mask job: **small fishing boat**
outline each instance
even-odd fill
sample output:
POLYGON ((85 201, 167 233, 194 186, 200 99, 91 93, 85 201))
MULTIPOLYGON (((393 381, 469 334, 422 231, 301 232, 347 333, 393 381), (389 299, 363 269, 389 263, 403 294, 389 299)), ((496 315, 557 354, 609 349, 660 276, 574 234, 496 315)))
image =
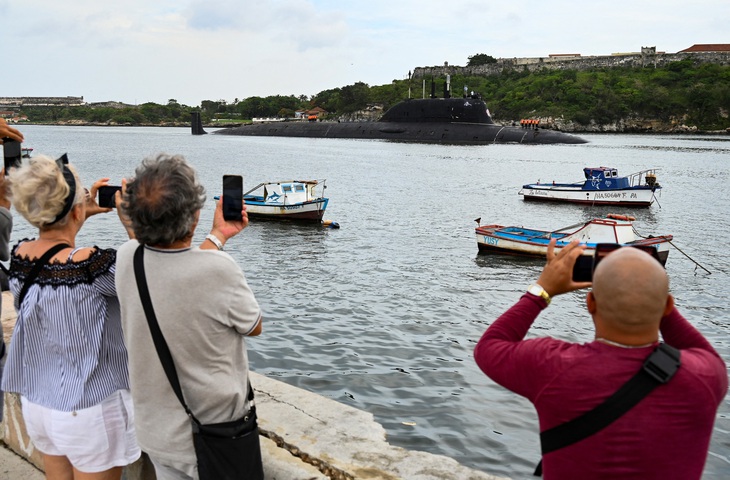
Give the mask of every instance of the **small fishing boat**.
POLYGON ((31 157, 31 153, 33 150, 33 148, 29 147, 22 147, 21 150, 21 157, 24 158, 29 158, 31 157))
POLYGON ((604 218, 596 218, 555 230, 550 231, 531 229, 520 226, 480 225, 480 219, 476 219, 479 226, 475 229, 479 253, 492 253, 512 255, 542 257, 546 256, 548 244, 553 237, 557 240, 556 251, 569 244, 572 240, 577 239, 586 246, 583 256, 593 256, 596 244, 603 243, 616 243, 628 246, 638 245, 651 246, 657 249, 658 257, 662 264, 666 262, 669 251, 669 242, 673 239, 672 235, 651 236, 641 236, 634 227, 633 222, 636 218, 626 215, 609 214, 604 218))
POLYGON ((263 182, 243 194, 249 218, 293 220, 307 222, 321 222, 328 204, 329 199, 324 197, 325 180, 293 180, 277 182, 263 182))
POLYGON ((647 169, 625 176, 619 176, 617 169, 608 167, 588 167, 584 169, 585 180, 573 183, 538 183, 524 185, 518 193, 526 200, 567 202, 596 205, 614 205, 638 207, 648 207, 656 200, 655 193, 662 188, 657 182, 656 169, 647 169))

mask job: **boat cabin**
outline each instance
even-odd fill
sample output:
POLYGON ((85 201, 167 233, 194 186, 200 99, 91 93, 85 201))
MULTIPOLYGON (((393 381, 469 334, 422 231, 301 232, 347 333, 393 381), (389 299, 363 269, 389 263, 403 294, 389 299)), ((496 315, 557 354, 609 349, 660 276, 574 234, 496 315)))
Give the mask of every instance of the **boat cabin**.
POLYGON ((609 214, 606 219, 598 218, 589 221, 572 233, 566 231, 562 238, 558 238, 559 242, 569 243, 572 239, 577 239, 586 244, 607 243, 617 243, 624 244, 632 242, 637 239, 631 222, 634 218, 629 216, 609 214))
POLYGON ((292 182, 268 183, 263 185, 263 199, 266 204, 270 204, 289 205, 306 202, 316 198, 314 190, 317 184, 315 181, 310 182, 290 181, 292 182))
POLYGON ((617 169, 606 167, 587 167, 583 169, 586 180, 583 189, 588 190, 624 189, 632 187, 628 177, 620 177, 617 169))

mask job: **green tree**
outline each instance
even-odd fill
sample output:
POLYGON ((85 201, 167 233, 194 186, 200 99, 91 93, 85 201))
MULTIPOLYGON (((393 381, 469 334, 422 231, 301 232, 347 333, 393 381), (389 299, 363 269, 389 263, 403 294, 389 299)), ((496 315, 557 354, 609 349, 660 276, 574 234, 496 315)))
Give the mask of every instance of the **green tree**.
POLYGON ((497 63, 497 59, 487 54, 480 53, 468 57, 467 66, 477 66, 489 64, 497 63))

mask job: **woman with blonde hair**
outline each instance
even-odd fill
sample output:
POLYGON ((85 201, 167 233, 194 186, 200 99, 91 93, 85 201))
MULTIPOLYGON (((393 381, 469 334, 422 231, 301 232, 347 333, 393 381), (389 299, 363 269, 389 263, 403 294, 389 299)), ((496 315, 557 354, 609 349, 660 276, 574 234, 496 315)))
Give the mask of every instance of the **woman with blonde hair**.
POLYGON ((37 239, 20 241, 12 250, 9 282, 18 316, 10 347, 2 383, 4 391, 20 393, 26 429, 35 446, 43 455, 46 477, 50 480, 117 480, 121 478, 122 468, 136 460, 140 454, 134 430, 128 379, 127 354, 123 340, 115 282, 116 250, 76 246, 76 236, 89 216, 111 210, 99 207, 94 200, 98 188, 109 180, 100 179, 86 192, 73 167, 64 162, 65 156, 58 160, 37 155, 9 173, 10 192, 15 208, 39 232, 37 239))

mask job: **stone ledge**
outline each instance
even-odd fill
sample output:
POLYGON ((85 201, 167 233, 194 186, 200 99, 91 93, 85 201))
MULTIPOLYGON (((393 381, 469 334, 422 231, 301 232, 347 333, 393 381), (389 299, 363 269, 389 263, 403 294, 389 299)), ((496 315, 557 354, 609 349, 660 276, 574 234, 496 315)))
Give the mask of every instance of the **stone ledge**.
MULTIPOLYGON (((250 381, 254 387, 261 434, 261 445, 266 480, 394 480, 398 479, 417 480, 497 480, 501 478, 468 468, 447 457, 392 446, 387 442, 385 429, 375 421, 373 415, 310 392, 252 372, 250 381)), ((0 426, 0 439, 14 451, 42 470, 42 458, 26 436, 18 395, 5 393, 5 417, 0 426)), ((125 468, 124 480, 155 480, 154 470, 144 454, 139 461, 125 468)), ((9 292, 3 292, 2 320, 5 336, 7 341, 15 324, 16 315, 9 292)))

